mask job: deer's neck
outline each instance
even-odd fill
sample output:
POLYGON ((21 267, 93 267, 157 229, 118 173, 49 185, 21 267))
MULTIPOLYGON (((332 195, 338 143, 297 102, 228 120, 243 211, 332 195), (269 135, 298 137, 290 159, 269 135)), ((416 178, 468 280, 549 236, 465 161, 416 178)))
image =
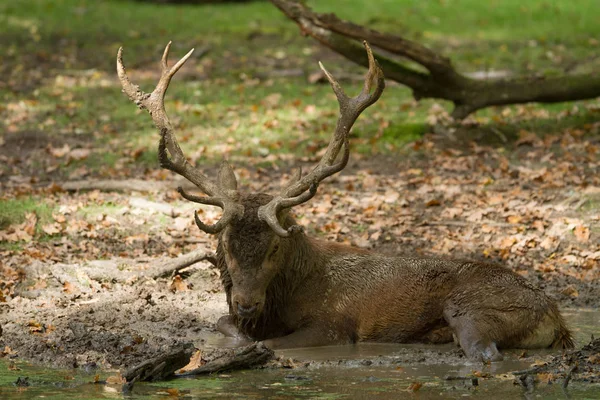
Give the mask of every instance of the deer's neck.
POLYGON ((280 270, 279 283, 291 292, 317 276, 321 276, 324 269, 324 264, 326 256, 321 249, 319 242, 302 234, 298 234, 286 241, 285 246, 283 249, 286 256, 282 262, 283 264, 280 270))

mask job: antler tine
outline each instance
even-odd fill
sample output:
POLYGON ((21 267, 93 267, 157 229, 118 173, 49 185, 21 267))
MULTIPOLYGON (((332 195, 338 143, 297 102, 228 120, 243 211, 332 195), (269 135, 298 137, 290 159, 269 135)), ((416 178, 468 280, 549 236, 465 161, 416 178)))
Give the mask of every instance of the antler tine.
POLYGON ((348 138, 350 130, 359 115, 368 107, 379 99, 385 87, 385 82, 383 72, 374 57, 368 43, 364 40, 369 62, 369 67, 361 93, 354 97, 348 97, 335 78, 319 63, 321 68, 329 81, 339 103, 339 117, 335 129, 325 153, 315 168, 307 175, 291 183, 267 204, 259 208, 258 212, 259 218, 268 223, 279 236, 286 237, 293 233, 302 230, 297 226, 293 226, 287 229, 282 228, 278 220, 278 215, 281 210, 303 203, 313 197, 319 182, 345 168, 349 158, 349 147, 348 138), (334 164, 342 147, 344 147, 344 154, 338 163, 334 164), (309 189, 309 194, 303 195, 309 189))
POLYGON ((207 177, 203 173, 188 162, 173 132, 172 125, 165 110, 164 98, 169 85, 172 78, 190 57, 195 49, 192 49, 172 67, 167 66, 171 43, 170 41, 165 48, 161 61, 161 76, 154 90, 149 94, 142 91, 139 87, 131 82, 126 73, 122 58, 123 48, 119 48, 117 58, 117 72, 124 92, 139 108, 147 110, 150 114, 161 135, 158 148, 158 157, 161 166, 182 176, 194 184, 210 197, 200 197, 187 194, 181 188, 177 189, 184 198, 200 203, 221 207, 223 211, 222 219, 213 225, 206 225, 200 222, 196 212, 195 217, 198 227, 208 233, 216 233, 223 229, 233 218, 243 214, 243 206, 237 203, 233 197, 236 191, 226 187, 221 187, 207 177))
POLYGON ((219 221, 213 225, 207 225, 202 222, 199 217, 197 211, 194 211, 194 218, 196 223, 199 228, 206 233, 212 234, 216 234, 223 230, 236 216, 236 213, 223 213, 223 215, 219 221))
POLYGON ((197 196, 189 194, 184 191, 182 187, 178 187, 177 190, 181 196, 187 200, 198 203, 208 205, 216 206, 224 208, 224 203, 220 198, 214 197, 197 196))

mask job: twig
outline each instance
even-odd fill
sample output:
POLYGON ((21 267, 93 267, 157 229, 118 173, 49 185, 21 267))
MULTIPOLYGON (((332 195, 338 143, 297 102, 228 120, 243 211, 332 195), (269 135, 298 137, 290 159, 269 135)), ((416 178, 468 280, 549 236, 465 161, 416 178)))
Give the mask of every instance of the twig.
POLYGON ((546 364, 538 366, 536 366, 525 370, 521 370, 512 372, 513 375, 518 376, 530 374, 536 374, 541 371, 546 367, 546 364))
POLYGON ((122 191, 129 192, 133 191, 146 192, 152 192, 161 191, 176 187, 172 182, 170 183, 158 181, 153 181, 134 179, 129 179, 125 180, 90 180, 70 181, 59 183, 58 185, 67 191, 91 190, 110 191, 122 191))
POLYGON ((516 224, 505 223, 486 220, 476 222, 464 221, 440 220, 442 221, 425 221, 420 224, 420 226, 434 225, 449 226, 458 226, 462 227, 476 225, 485 225, 499 227, 516 227, 516 224))
POLYGON ((576 364, 569 369, 565 377, 565 380, 563 381, 562 388, 566 390, 572 377, 573 371, 574 373, 577 369, 578 365, 576 364))

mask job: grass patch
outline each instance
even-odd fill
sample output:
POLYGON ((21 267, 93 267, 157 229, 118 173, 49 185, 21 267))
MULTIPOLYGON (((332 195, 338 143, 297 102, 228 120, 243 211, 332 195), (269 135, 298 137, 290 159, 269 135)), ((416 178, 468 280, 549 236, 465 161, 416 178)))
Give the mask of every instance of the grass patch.
POLYGON ((124 206, 110 202, 105 202, 102 204, 91 204, 80 208, 77 212, 78 215, 87 220, 93 220, 100 216, 104 215, 111 216, 117 216, 124 206))
POLYGON ((0 250, 14 252, 21 251, 23 248, 22 242, 16 242, 0 241, 0 250))
POLYGON ((38 222, 36 227, 36 231, 40 232, 40 226, 51 221, 52 219, 52 213, 54 209, 53 205, 46 203, 41 198, 28 197, 28 198, 0 200, 0 229, 4 229, 11 225, 24 222, 26 213, 35 213, 38 218, 38 222))
MULTIPOLYGON (((339 71, 364 74, 363 70, 300 35, 298 27, 267 1, 240 3, 193 5, 168 5, 135 1, 52 0, 0 2, 0 33, 9 46, 0 46, 0 64, 16 75, 7 75, 8 86, 0 86, 0 113, 17 121, 20 132, 40 129, 58 141, 69 135, 97 150, 87 159, 65 166, 67 172, 84 165, 94 174, 102 175, 130 150, 146 149, 126 167, 157 168, 156 155, 157 135, 148 115, 139 112, 123 95, 115 80, 114 62, 118 46, 125 46, 125 62, 138 85, 149 92, 156 83, 158 62, 165 44, 173 39, 173 61, 192 47, 211 49, 203 58, 193 57, 170 85, 166 106, 186 155, 216 164, 223 156, 240 158, 288 152, 300 157, 326 144, 337 120, 337 104, 329 86, 308 84, 305 77, 268 78, 271 71, 300 69, 307 73, 317 71, 317 60, 321 59, 334 75, 339 71)), ((599 51, 600 26, 597 22, 597 0, 566 1, 468 0, 439 1, 395 0, 368 1, 308 0, 308 4, 319 12, 336 12, 339 17, 416 40, 449 56, 461 72, 504 68, 520 75, 536 71, 558 73, 575 64, 579 72, 596 68, 592 56, 599 51)), ((426 118, 434 101, 428 99, 415 105, 407 88, 389 85, 381 99, 358 119, 354 129, 354 150, 368 154, 393 150, 427 132, 426 118)), ((477 134, 482 137, 514 139, 522 129, 543 133, 594 121, 581 113, 561 119, 555 117, 574 103, 535 105, 530 110, 548 110, 548 118, 535 118, 513 125, 499 123, 493 118, 506 108, 486 109, 475 114, 479 119, 492 118, 489 136, 484 125, 477 134)), ((360 92, 360 82, 341 82, 349 95, 360 92)))

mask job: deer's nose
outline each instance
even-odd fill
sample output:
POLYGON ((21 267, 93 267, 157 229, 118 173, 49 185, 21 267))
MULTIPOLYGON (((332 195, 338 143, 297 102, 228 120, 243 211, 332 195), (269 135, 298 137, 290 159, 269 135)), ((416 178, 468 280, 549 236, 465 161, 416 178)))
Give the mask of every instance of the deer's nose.
POLYGON ((238 303, 237 306, 237 311, 239 316, 244 317, 249 317, 253 315, 256 311, 257 310, 258 302, 253 305, 249 306, 245 306, 238 303))

